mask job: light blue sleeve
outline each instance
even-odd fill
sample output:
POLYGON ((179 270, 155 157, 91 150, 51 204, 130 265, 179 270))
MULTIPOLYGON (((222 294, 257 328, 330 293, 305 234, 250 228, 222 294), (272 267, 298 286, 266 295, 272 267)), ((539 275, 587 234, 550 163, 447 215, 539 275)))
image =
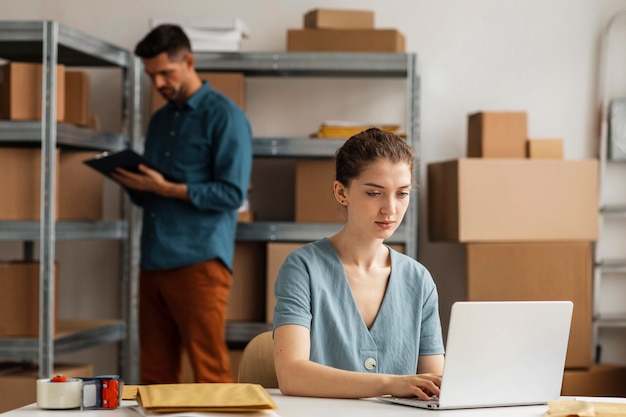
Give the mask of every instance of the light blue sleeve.
POLYGON ((439 304, 436 286, 430 274, 425 270, 424 278, 426 282, 423 289, 423 304, 422 315, 421 332, 419 348, 419 355, 432 355, 445 353, 444 347, 438 306, 439 304))
POLYGON ((278 274, 274 289, 276 300, 276 304, 274 312, 273 325, 274 330, 281 325, 290 324, 294 324, 301 325, 310 329, 312 320, 311 305, 311 297, 310 278, 305 264, 302 258, 297 256, 297 251, 289 255, 281 267, 278 274))

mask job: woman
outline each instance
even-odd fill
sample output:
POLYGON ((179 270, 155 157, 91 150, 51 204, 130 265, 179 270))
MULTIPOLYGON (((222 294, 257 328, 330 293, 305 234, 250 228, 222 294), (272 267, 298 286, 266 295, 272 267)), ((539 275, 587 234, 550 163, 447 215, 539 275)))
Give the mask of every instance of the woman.
POLYGON ((290 254, 280 269, 275 288, 277 303, 274 316, 274 358, 280 389, 285 395, 349 398, 375 397, 388 394, 405 397, 416 396, 426 400, 432 395, 438 395, 444 359, 436 287, 428 271, 415 260, 393 250, 384 244, 401 222, 409 204, 415 156, 409 145, 401 138, 389 132, 371 128, 352 137, 336 152, 336 179, 333 184, 334 197, 346 209, 346 224, 337 234, 304 246, 290 254))

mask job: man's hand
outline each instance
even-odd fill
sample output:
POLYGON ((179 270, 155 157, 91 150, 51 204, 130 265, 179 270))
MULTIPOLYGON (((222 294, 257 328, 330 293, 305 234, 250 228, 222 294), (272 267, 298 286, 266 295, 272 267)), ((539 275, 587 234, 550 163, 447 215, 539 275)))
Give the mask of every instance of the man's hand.
POLYGON ((136 173, 120 168, 116 168, 114 172, 111 174, 112 178, 124 186, 139 191, 149 192, 166 197, 173 197, 188 201, 187 188, 186 184, 181 184, 170 182, 164 179, 163 175, 157 171, 149 168, 143 164, 139 164, 138 168, 141 173, 136 173))

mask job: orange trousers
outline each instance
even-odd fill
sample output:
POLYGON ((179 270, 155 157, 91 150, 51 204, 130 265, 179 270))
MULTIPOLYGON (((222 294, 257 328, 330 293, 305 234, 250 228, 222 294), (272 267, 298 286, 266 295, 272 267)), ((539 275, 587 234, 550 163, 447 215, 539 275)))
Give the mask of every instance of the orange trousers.
POLYGON ((139 309, 140 368, 141 384, 178 383, 180 378, 182 348, 188 353, 196 382, 232 382, 228 350, 225 339, 226 310, 229 292, 232 281, 232 273, 218 260, 212 260, 188 266, 169 270, 148 271, 140 270, 139 309))

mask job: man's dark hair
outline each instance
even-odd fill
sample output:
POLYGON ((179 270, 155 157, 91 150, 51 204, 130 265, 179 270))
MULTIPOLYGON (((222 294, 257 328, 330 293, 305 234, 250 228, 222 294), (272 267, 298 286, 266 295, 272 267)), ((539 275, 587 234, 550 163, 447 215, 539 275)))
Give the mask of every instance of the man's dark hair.
POLYGON ((135 49, 135 53, 138 57, 145 58, 153 58, 158 55, 165 52, 171 60, 181 51, 191 51, 191 47, 189 39, 180 26, 169 24, 163 24, 156 27, 147 34, 137 45, 135 49))

